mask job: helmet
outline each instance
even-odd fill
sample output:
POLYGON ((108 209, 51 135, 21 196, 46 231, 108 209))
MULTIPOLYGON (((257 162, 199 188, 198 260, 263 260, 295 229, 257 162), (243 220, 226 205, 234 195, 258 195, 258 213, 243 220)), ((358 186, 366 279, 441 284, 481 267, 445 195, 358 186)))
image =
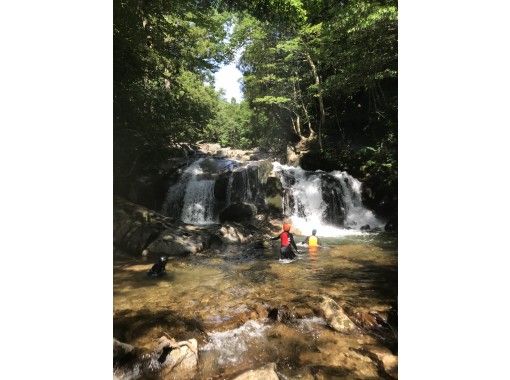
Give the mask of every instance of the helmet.
POLYGON ((291 224, 287 223, 284 223, 283 226, 283 231, 288 232, 289 232, 291 228, 291 224))
POLYGON ((317 230, 315 229, 312 230, 312 235, 315 235, 317 232, 317 230))

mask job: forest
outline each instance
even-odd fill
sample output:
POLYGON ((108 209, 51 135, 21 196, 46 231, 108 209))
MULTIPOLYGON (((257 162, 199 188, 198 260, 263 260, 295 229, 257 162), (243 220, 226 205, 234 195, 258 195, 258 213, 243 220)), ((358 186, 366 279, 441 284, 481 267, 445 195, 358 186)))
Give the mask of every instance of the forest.
POLYGON ((395 220, 397 216, 397 2, 392 0, 290 0, 218 1, 115 0, 113 26, 114 192, 121 194, 125 184, 138 176, 154 172, 169 152, 181 143, 214 142, 234 148, 259 148, 285 160, 292 156, 300 157, 296 163, 306 170, 345 170, 364 183, 363 202, 386 219, 395 220), (214 89, 214 74, 222 65, 232 61, 240 53, 239 68, 243 74, 242 85, 244 100, 227 99, 214 89))

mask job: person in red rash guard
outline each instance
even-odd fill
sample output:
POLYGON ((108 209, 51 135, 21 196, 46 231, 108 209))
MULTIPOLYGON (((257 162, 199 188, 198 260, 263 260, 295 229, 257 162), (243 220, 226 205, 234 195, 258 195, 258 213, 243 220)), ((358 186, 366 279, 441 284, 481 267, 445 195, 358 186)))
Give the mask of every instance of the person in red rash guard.
POLYGON ((297 252, 297 247, 292 233, 290 231, 291 225, 287 223, 283 223, 283 231, 277 236, 270 239, 271 240, 276 240, 280 239, 281 243, 279 254, 280 258, 288 259, 292 259, 296 257, 294 252, 294 248, 297 252))

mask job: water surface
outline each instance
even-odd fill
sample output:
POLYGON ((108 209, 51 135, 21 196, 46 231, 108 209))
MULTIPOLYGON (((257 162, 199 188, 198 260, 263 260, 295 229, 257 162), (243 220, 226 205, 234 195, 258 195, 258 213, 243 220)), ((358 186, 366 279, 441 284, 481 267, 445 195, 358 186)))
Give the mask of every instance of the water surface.
POLYGON ((362 352, 367 347, 384 344, 368 334, 345 336, 335 332, 327 327, 318 310, 321 295, 327 295, 355 310, 387 311, 397 300, 397 259, 396 236, 381 233, 322 239, 326 247, 313 252, 303 246, 297 259, 290 263, 278 261, 277 246, 260 249, 249 249, 245 246, 232 246, 219 252, 213 251, 167 263, 167 276, 159 279, 149 279, 145 274, 153 262, 117 254, 114 258, 114 336, 122 341, 150 349, 163 332, 178 339, 197 338, 200 350, 198 378, 221 378, 274 360, 282 377, 295 378, 321 372, 325 378, 370 377, 375 370, 369 360, 365 362, 362 352), (294 316, 283 324, 267 319, 267 309, 286 307, 294 316))

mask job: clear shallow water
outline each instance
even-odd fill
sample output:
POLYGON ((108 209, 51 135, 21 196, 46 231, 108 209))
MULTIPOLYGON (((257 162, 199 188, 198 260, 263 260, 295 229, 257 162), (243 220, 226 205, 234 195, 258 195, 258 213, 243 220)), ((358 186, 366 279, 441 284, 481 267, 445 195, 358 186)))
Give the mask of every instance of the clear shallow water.
MULTIPOLYGON (((156 280, 147 278, 145 274, 153 262, 121 256, 114 257, 114 336, 122 341, 149 348, 163 332, 180 339, 196 338, 199 343, 199 378, 219 378, 272 361, 276 362, 281 375, 294 378, 318 369, 332 374, 330 379, 350 373, 360 377, 371 368, 363 368, 364 360, 351 358, 355 349, 380 344, 368 335, 347 337, 329 330, 316 309, 322 295, 327 295, 358 310, 386 310, 397 301, 397 264, 396 237, 385 234, 365 234, 360 236, 321 239, 326 247, 310 253, 305 247, 299 247, 301 253, 295 261, 288 263, 278 262, 278 246, 257 250, 250 250, 245 246, 233 246, 221 252, 212 252, 168 263, 166 276, 156 280), (267 308, 287 306, 295 318, 287 323, 275 323, 267 318, 267 308), (346 351, 344 356, 336 354, 346 351)), ((298 242, 304 238, 296 237, 298 242)))

